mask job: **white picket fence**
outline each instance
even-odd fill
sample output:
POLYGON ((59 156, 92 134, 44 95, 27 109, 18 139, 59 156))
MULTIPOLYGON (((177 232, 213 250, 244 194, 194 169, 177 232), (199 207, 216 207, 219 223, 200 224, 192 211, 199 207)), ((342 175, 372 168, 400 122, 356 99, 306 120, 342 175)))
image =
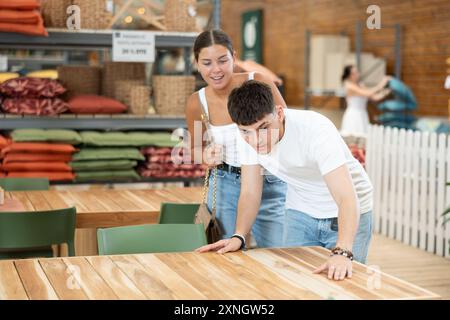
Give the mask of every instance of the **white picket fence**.
POLYGON ((450 135, 407 130, 374 125, 370 127, 366 143, 366 169, 374 187, 374 231, 391 238, 432 253, 449 258, 450 222, 444 225, 442 213, 450 204, 450 187, 446 187, 446 181, 450 181, 450 135))

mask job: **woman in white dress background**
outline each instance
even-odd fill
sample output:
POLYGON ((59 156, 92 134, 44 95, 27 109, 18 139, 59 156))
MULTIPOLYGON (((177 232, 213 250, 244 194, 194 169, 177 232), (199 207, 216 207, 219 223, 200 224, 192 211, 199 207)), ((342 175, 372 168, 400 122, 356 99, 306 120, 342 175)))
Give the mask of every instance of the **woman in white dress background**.
POLYGON ((369 88, 360 83, 360 76, 356 67, 349 65, 344 68, 342 79, 346 95, 347 108, 343 116, 341 127, 341 135, 345 137, 351 136, 358 137, 366 137, 368 126, 370 123, 367 108, 367 104, 369 99, 373 101, 378 101, 384 98, 391 90, 385 88, 391 77, 386 75, 375 87, 369 88))

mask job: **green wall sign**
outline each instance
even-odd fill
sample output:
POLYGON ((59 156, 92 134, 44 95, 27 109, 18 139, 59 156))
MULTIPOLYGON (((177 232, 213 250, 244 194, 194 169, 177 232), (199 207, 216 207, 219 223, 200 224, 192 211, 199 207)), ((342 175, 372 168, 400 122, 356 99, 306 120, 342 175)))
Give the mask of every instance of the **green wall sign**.
POLYGON ((262 64, 263 62, 262 48, 263 28, 263 10, 254 10, 242 13, 242 24, 241 33, 242 45, 242 49, 241 60, 252 60, 258 63, 262 64))

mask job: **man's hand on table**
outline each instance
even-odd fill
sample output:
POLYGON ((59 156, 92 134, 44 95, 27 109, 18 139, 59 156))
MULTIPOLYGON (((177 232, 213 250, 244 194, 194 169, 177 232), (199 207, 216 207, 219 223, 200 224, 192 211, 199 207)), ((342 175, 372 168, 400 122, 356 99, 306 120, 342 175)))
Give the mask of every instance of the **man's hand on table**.
POLYGON ((213 251, 217 251, 217 253, 222 254, 228 252, 238 251, 240 249, 242 242, 237 238, 231 238, 229 239, 224 239, 208 245, 203 246, 195 250, 195 252, 203 253, 206 252, 213 251))
POLYGON ((316 269, 313 273, 317 273, 316 274, 324 272, 328 272, 328 279, 340 280, 344 280, 345 277, 350 278, 352 277, 352 261, 348 258, 342 255, 333 255, 326 262, 316 269))

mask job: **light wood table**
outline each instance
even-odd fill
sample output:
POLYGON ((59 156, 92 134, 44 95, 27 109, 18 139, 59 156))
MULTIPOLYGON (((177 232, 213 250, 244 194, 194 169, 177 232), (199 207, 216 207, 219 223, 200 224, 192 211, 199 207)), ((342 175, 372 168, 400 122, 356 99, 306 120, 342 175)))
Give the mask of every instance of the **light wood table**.
MULTIPOLYGON (((77 210, 75 245, 76 254, 80 256, 94 255, 98 254, 96 232, 97 228, 156 223, 159 221, 160 204, 164 202, 187 203, 200 203, 202 196, 202 187, 190 187, 188 188, 148 189, 138 190, 101 190, 97 189, 86 191, 63 191, 59 190, 39 191, 25 191, 5 192, 5 203, 14 204, 14 210, 11 205, 0 207, 0 211, 16 211, 21 208, 27 211, 39 211, 65 208, 75 206, 77 210)), ((61 249, 62 256, 68 253, 64 245, 61 249)))
POLYGON ((0 261, 0 299, 440 299, 436 294, 381 272, 375 274, 362 264, 354 263, 354 271, 352 279, 341 281, 328 280, 325 273, 317 275, 311 272, 328 258, 329 250, 317 247, 301 248, 269 249, 258 249, 221 255, 214 253, 170 253, 83 257, 0 261))
POLYGON ((188 188, 179 188, 136 190, 100 190, 78 191, 61 191, 57 190, 41 191, 18 191, 5 193, 5 200, 10 199, 14 199, 20 202, 27 211, 36 211, 58 209, 75 206, 77 210, 77 228, 95 228, 154 223, 158 222, 159 216, 161 202, 193 203, 197 203, 201 202, 201 187, 192 187, 188 188))

